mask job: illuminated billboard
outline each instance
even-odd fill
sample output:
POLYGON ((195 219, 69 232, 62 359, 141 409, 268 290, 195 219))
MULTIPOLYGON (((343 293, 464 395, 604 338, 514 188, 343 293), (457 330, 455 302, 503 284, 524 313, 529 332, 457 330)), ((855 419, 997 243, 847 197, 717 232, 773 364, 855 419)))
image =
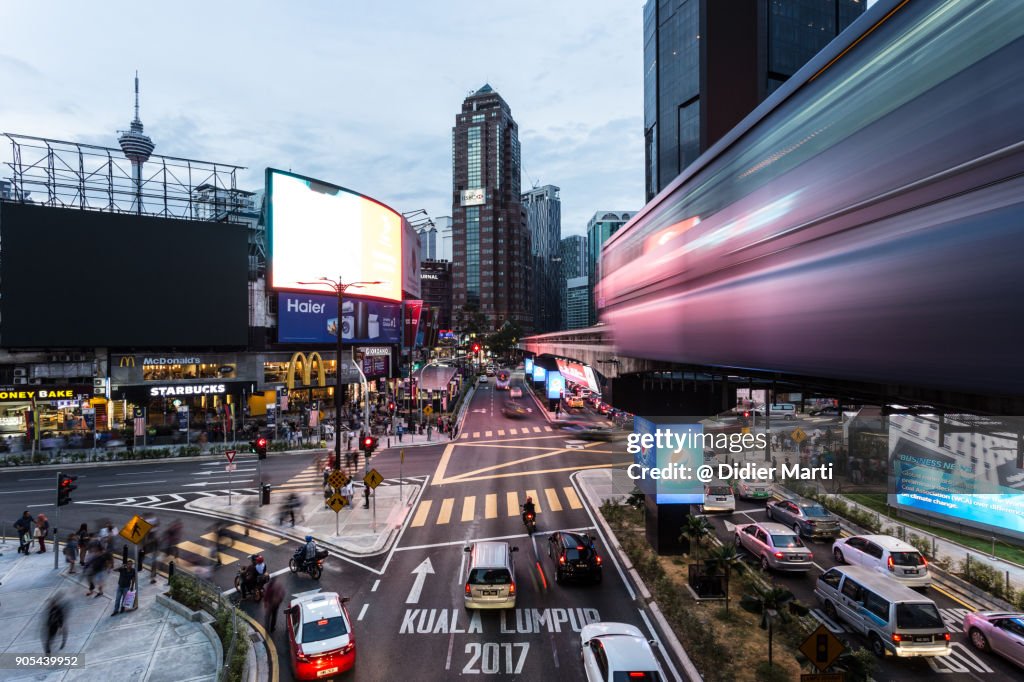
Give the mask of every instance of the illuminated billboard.
POLYGON ((474 188, 476 189, 461 190, 461 206, 476 206, 485 204, 485 190, 482 188, 474 188))
POLYGON ((267 168, 266 175, 268 206, 268 226, 271 260, 270 287, 277 289, 323 293, 329 289, 317 281, 324 277, 334 279, 341 277, 344 282, 379 281, 383 283, 352 289, 349 294, 401 301, 403 280, 403 222, 399 214, 381 203, 352 191, 313 179, 267 168))
POLYGON ((703 432, 702 424, 668 421, 664 418, 646 418, 635 416, 634 421, 634 434, 631 439, 636 442, 631 476, 644 494, 653 496, 658 504, 704 504, 704 484, 693 474, 704 462, 703 448, 700 444, 703 432), (668 476, 652 476, 648 473, 656 469, 662 471, 686 471, 690 475, 668 476))
POLYGON ((547 372, 544 368, 539 365, 535 364, 533 368, 532 375, 533 381, 539 383, 545 381, 547 372))
MULTIPOLYGON (((335 343, 338 328, 337 299, 334 295, 283 293, 278 293, 278 342, 283 343, 335 343)), ((401 304, 345 298, 343 302, 341 324, 343 343, 375 343, 398 344, 401 339, 401 304)))
POLYGON ((586 366, 581 363, 569 361, 557 358, 556 362, 560 373, 570 381, 583 386, 596 393, 600 393, 593 370, 588 366, 586 366))
POLYGON ((524 370, 526 375, 529 376, 532 374, 534 366, 534 361, 532 357, 526 357, 524 360, 524 370))
POLYGON ((547 372, 546 378, 547 392, 548 399, 553 400, 561 399, 565 389, 565 381, 561 374, 557 371, 547 372))

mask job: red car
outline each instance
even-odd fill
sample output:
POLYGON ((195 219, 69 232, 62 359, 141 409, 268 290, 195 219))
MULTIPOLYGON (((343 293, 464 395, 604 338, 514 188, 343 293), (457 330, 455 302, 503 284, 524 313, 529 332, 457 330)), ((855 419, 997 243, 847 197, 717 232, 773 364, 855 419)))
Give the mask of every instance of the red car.
POLYGON ((295 597, 286 611, 290 651, 294 676, 297 680, 317 680, 331 677, 352 669, 355 663, 356 645, 349 615, 345 606, 348 600, 333 592, 316 592, 295 597))

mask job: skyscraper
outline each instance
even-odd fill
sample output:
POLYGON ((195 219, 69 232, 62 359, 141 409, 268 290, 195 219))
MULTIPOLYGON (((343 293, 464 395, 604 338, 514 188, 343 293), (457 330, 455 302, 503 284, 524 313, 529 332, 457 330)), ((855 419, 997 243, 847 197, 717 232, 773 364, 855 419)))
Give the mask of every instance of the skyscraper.
MULTIPOLYGON (((586 278, 587 253, 586 246, 587 240, 586 236, 572 235, 561 240, 560 247, 560 269, 559 278, 560 300, 560 329, 570 329, 567 325, 568 305, 567 294, 568 296, 567 280, 580 277, 586 278)), ((589 308, 584 300, 584 327, 589 318, 589 308)))
POLYGON ((437 244, 437 260, 452 261, 452 220, 451 216, 440 216, 435 221, 438 229, 437 244))
POLYGON ((418 228, 417 233, 420 244, 420 257, 421 263, 426 260, 437 260, 437 252, 438 232, 435 226, 432 224, 418 228))
POLYGON ((599 211, 588 221, 587 228, 586 247, 587 251, 586 262, 586 273, 589 283, 588 321, 590 325, 597 324, 597 311, 593 293, 600 278, 599 264, 601 249, 604 242, 624 225, 635 215, 636 211, 599 211))
POLYGON ((576 277, 564 281, 563 285, 565 290, 566 308, 566 315, 565 330, 584 328, 588 326, 588 299, 591 299, 588 277, 576 277))
POLYGON ((648 0, 644 7, 644 105, 646 201, 670 184, 685 168, 739 122, 863 12, 867 3, 862 0, 685 0, 670 3, 663 0, 648 0))
POLYGON ((561 205, 558 186, 546 185, 532 189, 522 194, 522 205, 526 211, 533 263, 533 276, 529 300, 531 304, 535 332, 542 333, 559 330, 561 320, 560 291, 561 205))
POLYGON ((453 310, 467 306, 479 309, 494 329, 509 321, 515 321, 528 331, 533 326, 527 306, 531 264, 529 238, 520 201, 520 180, 521 166, 518 130, 507 102, 487 84, 465 99, 452 131, 453 161, 453 270, 452 274, 453 310))

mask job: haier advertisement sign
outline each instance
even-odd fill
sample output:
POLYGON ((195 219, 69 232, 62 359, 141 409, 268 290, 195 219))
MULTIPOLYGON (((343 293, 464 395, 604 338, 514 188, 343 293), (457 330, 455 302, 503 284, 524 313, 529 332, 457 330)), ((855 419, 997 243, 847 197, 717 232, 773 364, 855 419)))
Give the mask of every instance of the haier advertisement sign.
MULTIPOLYGON (((336 343, 336 331, 338 326, 337 301, 336 296, 290 293, 278 293, 278 342, 283 343, 336 343)), ((398 344, 401 339, 401 305, 384 302, 344 298, 341 325, 343 341, 347 343, 367 343, 398 344)))

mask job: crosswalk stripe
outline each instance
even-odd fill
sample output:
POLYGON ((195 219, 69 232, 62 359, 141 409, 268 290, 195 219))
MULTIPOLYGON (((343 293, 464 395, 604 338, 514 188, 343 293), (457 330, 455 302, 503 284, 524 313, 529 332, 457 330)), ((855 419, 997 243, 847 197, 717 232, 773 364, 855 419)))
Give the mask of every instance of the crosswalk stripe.
POLYGON ((490 519, 497 518, 498 514, 498 509, 497 494, 487 494, 485 498, 485 518, 490 519))
POLYGON ((463 433, 461 436, 462 439, 467 439, 469 438, 469 434, 467 433, 463 433))
MULTIPOLYGON (((241 540, 232 538, 231 544, 229 548, 236 551, 243 552, 248 555, 261 553, 263 549, 247 543, 241 540)), ((217 537, 215 533, 211 532, 200 537, 211 542, 216 543, 217 537)))
POLYGON ((512 435, 517 435, 518 433, 518 429, 516 428, 510 428, 509 432, 511 436, 512 435))
MULTIPOLYGON (((201 557, 205 557, 210 555, 210 549, 196 543, 189 541, 183 541, 175 545, 179 548, 197 555, 201 557)), ((226 552, 220 552, 219 556, 222 564, 227 565, 238 561, 238 557, 234 557, 226 552)))
POLYGON ((500 428, 497 432, 497 435, 500 436, 505 436, 505 430, 501 429, 500 428))
POLYGON ((493 431, 487 430, 489 431, 485 431, 485 437, 492 437, 493 435, 493 431))
POLYGON ((478 430, 477 432, 473 432, 472 437, 475 438, 479 438, 481 434, 480 433, 478 430))
POLYGON ((450 522, 452 512, 454 505, 454 498, 446 498, 442 501, 441 505, 436 523, 440 525, 447 524, 450 522))
POLYGON ((507 508, 508 516, 517 516, 519 513, 518 493, 510 491, 506 493, 507 508))
POLYGON ((542 510, 539 497, 536 490, 527 490, 526 493, 527 497, 529 497, 533 499, 537 514, 543 511, 542 510))
POLYGON ((574 488, 568 486, 563 488, 563 491, 571 509, 581 509, 583 505, 582 504, 574 488))
POLYGON ((424 525, 426 521, 432 504, 432 500, 422 500, 419 505, 417 511, 411 524, 412 527, 420 527, 424 525))
POLYGON ((245 527, 237 524, 231 524, 228 529, 238 533, 244 534, 251 538, 261 542, 266 542, 276 546, 287 543, 285 539, 250 528, 245 527))
POLYGON ((533 430, 535 433, 539 433, 542 432, 540 427, 535 426, 534 428, 533 426, 533 430))
POLYGON ((557 495, 556 489, 551 488, 544 489, 549 508, 552 512, 562 511, 562 507, 557 495))
POLYGON ((553 431, 552 427, 550 426, 545 426, 544 429, 544 431, 549 432, 553 431))
POLYGON ((463 522, 473 521, 475 514, 475 506, 476 496, 468 496, 464 498, 461 520, 463 522))

